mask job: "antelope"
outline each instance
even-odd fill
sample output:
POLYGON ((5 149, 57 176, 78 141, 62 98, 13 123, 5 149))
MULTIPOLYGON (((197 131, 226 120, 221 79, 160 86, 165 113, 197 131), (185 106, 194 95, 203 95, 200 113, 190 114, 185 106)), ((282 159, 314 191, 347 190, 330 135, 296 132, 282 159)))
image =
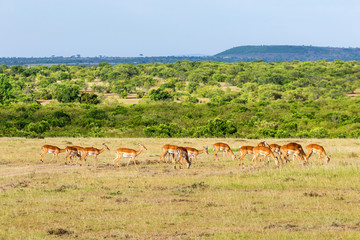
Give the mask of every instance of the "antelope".
POLYGON ((53 155, 50 161, 54 161, 53 160, 55 157, 56 155, 56 163, 59 160, 58 155, 58 154, 66 151, 65 149, 61 149, 58 147, 50 145, 43 145, 42 148, 43 152, 44 153, 40 154, 41 158, 40 161, 43 162, 44 162, 44 155, 47 153, 51 153, 53 155))
MULTIPOLYGON (((252 160, 251 165, 252 165, 254 161, 257 166, 257 158, 260 154, 261 155, 265 156, 265 160, 268 156, 273 158, 275 162, 276 165, 278 165, 278 159, 274 154, 272 150, 268 147, 262 146, 257 146, 253 148, 253 152, 254 156, 252 160)), ((269 159, 268 164, 270 161, 269 159)))
POLYGON ((188 153, 188 156, 193 157, 193 158, 196 163, 197 159, 197 155, 203 153, 209 154, 208 151, 208 147, 203 146, 203 149, 202 150, 198 150, 194 148, 189 147, 185 147, 188 153))
POLYGON ((224 161, 224 157, 225 151, 229 160, 229 153, 234 161, 236 158, 235 154, 233 152, 229 146, 228 144, 224 143, 215 143, 213 146, 215 151, 214 154, 214 161, 217 156, 217 152, 219 151, 223 151, 223 159, 224 161))
POLYGON ((241 160, 241 164, 244 165, 243 159, 247 154, 252 155, 253 155, 253 148, 255 147, 251 146, 240 146, 239 149, 240 155, 238 161, 239 161, 239 165, 240 167, 240 162, 241 160))
POLYGON ((182 168, 183 162, 182 164, 182 159, 184 158, 187 164, 187 168, 189 168, 191 164, 191 160, 189 158, 187 149, 183 147, 177 147, 177 151, 175 157, 174 165, 174 169, 176 169, 176 162, 179 162, 181 164, 180 168, 182 168), (179 156, 179 160, 178 158, 179 156))
POLYGON ((306 160, 308 160, 312 154, 314 152, 319 154, 319 164, 321 164, 321 157, 323 154, 325 158, 327 163, 329 163, 330 159, 329 155, 328 157, 327 155, 324 148, 320 145, 316 144, 310 144, 306 146, 308 153, 306 157, 306 160))
POLYGON ((76 156, 79 157, 80 160, 81 156, 81 155, 77 148, 70 146, 68 146, 64 149, 66 150, 65 163, 66 165, 67 163, 68 158, 69 160, 69 164, 70 162, 72 157, 76 156))
POLYGON ((280 150, 281 146, 277 144, 270 144, 269 146, 273 152, 279 154, 280 156, 280 150))
POLYGON ((99 149, 92 147, 87 147, 83 148, 80 150, 81 152, 80 166, 82 166, 82 161, 84 160, 86 165, 86 163, 88 154, 89 155, 93 155, 95 160, 94 166, 97 167, 97 156, 101 153, 106 150, 111 150, 105 144, 105 143, 102 144, 104 145, 99 151, 99 149))
POLYGON ((141 153, 143 149, 144 150, 148 150, 147 149, 144 145, 140 144, 139 145, 139 150, 135 151, 137 150, 126 148, 118 148, 116 151, 116 157, 113 161, 113 165, 115 168, 115 160, 117 165, 119 168, 119 159, 122 157, 129 158, 129 160, 127 164, 127 168, 128 167, 131 160, 133 160, 134 164, 136 169, 138 169, 136 164, 135 157, 141 153))
POLYGON ((294 143, 289 143, 291 144, 283 145, 280 149, 281 154, 280 157, 283 162, 283 160, 287 161, 287 158, 289 154, 293 155, 295 160, 295 156, 300 160, 298 161, 302 160, 304 165, 305 161, 306 163, 306 158, 305 153, 302 148, 301 145, 294 143))
POLYGON ((265 141, 261 142, 256 146, 265 146, 270 147, 268 143, 265 141))
POLYGON ((69 164, 71 159, 72 162, 73 157, 78 157, 80 162, 81 158, 81 154, 83 147, 77 146, 69 146, 65 148, 67 153, 66 157, 65 158, 65 164, 67 164, 66 159, 69 158, 69 164))
POLYGON ((167 164, 166 158, 165 158, 167 154, 170 154, 173 158, 174 160, 174 156, 177 152, 177 150, 178 146, 166 144, 162 148, 163 151, 159 159, 159 163, 158 161, 159 164, 162 158, 164 163, 165 161, 167 164))

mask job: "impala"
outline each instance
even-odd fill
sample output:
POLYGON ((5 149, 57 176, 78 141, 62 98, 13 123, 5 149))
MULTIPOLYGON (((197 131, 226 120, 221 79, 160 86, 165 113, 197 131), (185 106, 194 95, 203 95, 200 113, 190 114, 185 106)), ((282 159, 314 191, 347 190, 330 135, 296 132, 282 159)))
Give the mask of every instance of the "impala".
POLYGON ((280 150, 281 146, 277 144, 270 144, 269 146, 273 152, 279 154, 280 156, 280 150))
POLYGON ((177 151, 178 146, 166 144, 162 148, 163 151, 159 159, 159 163, 158 161, 159 164, 162 158, 163 160, 163 161, 167 163, 166 158, 165 158, 167 154, 170 154, 174 159, 174 155, 178 152, 177 151))
POLYGON ((289 143, 291 144, 283 145, 280 149, 281 154, 280 157, 282 161, 284 161, 282 160, 288 161, 287 158, 289 154, 294 156, 293 163, 295 160, 295 156, 301 161, 302 159, 303 165, 306 161, 306 157, 302 147, 301 146, 301 145, 294 143, 289 143))
POLYGON ((70 162, 70 160, 71 162, 73 157, 78 157, 80 161, 81 157, 81 152, 83 148, 78 146, 67 146, 65 149, 67 154, 66 155, 65 160, 65 164, 67 164, 67 159, 69 159, 69 164, 70 162))
POLYGON ((143 149, 144 150, 148 150, 147 149, 144 145, 140 144, 139 143, 140 148, 137 151, 133 149, 125 148, 118 148, 116 151, 116 157, 113 161, 113 165, 115 168, 115 160, 117 165, 119 168, 119 163, 118 163, 120 158, 122 157, 129 158, 129 160, 127 164, 127 168, 129 164, 132 159, 136 168, 137 169, 138 169, 136 164, 135 157, 141 153, 143 149))
POLYGON ((105 144, 104 142, 103 144, 103 148, 99 149, 92 147, 86 147, 81 149, 81 153, 80 166, 82 165, 82 161, 84 160, 86 165, 87 157, 89 155, 93 155, 95 160, 95 162, 94 166, 97 167, 97 156, 101 153, 106 150, 110 150, 105 144))
POLYGON ((265 146, 270 147, 270 145, 265 141, 261 142, 256 146, 265 146))
MULTIPOLYGON (((254 161, 257 166, 257 159, 259 155, 263 155, 265 158, 266 159, 268 157, 272 157, 277 165, 278 165, 278 159, 274 154, 272 150, 268 147, 262 146, 258 146, 253 148, 253 152, 254 156, 251 163, 251 165, 254 161)), ((270 162, 270 161, 271 160, 267 161, 270 162)))
POLYGON ((202 150, 198 150, 194 148, 189 147, 185 147, 187 151, 189 157, 192 157, 195 161, 196 163, 197 159, 197 155, 203 153, 209 154, 208 151, 208 147, 203 146, 203 149, 202 150))
POLYGON ((239 159, 239 165, 240 167, 240 162, 241 160, 241 164, 244 165, 243 159, 247 154, 252 155, 253 155, 253 148, 255 147, 251 146, 240 146, 239 149, 240 155, 238 161, 239 159))
POLYGON ((233 152, 229 146, 228 144, 224 143, 215 143, 213 146, 215 151, 214 154, 214 161, 217 156, 217 152, 219 151, 223 151, 223 159, 224 161, 224 157, 225 151, 229 160, 229 153, 234 161, 236 158, 235 154, 233 152))
POLYGON ((327 155, 324 148, 320 145, 316 144, 310 144, 306 146, 308 153, 306 157, 306 160, 308 160, 312 154, 314 152, 319 154, 319 163, 321 163, 321 157, 323 154, 325 158, 327 163, 329 163, 330 159, 329 155, 328 157, 327 155))
POLYGON ((187 168, 189 168, 191 164, 191 160, 189 159, 188 152, 186 148, 182 147, 178 146, 180 147, 177 147, 177 151, 175 157, 174 165, 174 169, 176 169, 176 162, 178 162, 182 165, 180 167, 181 169, 183 164, 182 159, 185 159, 187 166, 187 168))
POLYGON ((61 149, 58 147, 50 145, 43 145, 42 148, 43 152, 44 153, 40 154, 41 158, 40 161, 43 162, 44 162, 44 156, 46 153, 50 153, 53 154, 52 159, 49 161, 52 161, 56 155, 57 162, 59 160, 58 155, 58 154, 66 151, 65 149, 61 149))

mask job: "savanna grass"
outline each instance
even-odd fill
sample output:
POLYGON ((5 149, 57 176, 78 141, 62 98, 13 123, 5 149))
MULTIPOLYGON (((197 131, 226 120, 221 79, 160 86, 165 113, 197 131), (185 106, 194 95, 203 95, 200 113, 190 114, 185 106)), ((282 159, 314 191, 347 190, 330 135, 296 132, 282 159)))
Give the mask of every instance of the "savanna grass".
MULTIPOLYGON (((239 167, 237 161, 228 160, 222 161, 221 152, 217 161, 213 161, 212 150, 209 155, 199 155, 199 162, 188 169, 173 169, 172 165, 157 162, 161 152, 161 146, 166 143, 201 148, 220 141, 228 143, 238 156, 237 148, 241 145, 256 145, 259 140, 223 139, 66 139, 62 138, 42 139, 1 138, 0 145, 4 150, 0 162, 0 239, 49 239, 58 238, 81 239, 167 239, 172 238, 201 239, 360 239, 360 211, 358 207, 360 199, 359 173, 360 159, 359 140, 321 140, 267 139, 269 143, 283 144, 290 141, 297 141, 304 146, 310 143, 321 143, 332 157, 329 164, 318 164, 317 156, 313 156, 311 165, 301 166, 297 160, 282 167, 276 167, 273 161, 268 166, 261 162, 258 166, 248 167, 251 157, 247 156, 245 162, 247 166, 239 167), (63 160, 64 154, 60 155, 60 162, 49 162, 51 156, 46 156, 47 163, 41 164, 39 160, 40 148, 42 144, 52 144, 61 147, 68 145, 76 145, 100 147, 104 142, 112 149, 99 155, 98 168, 71 165, 65 166, 63 160), (141 153, 137 158, 139 168, 138 172, 132 163, 126 168, 127 160, 121 159, 121 168, 113 168, 112 161, 115 157, 114 150, 119 147, 138 148, 138 143, 144 144, 149 150, 141 153)), ((89 156, 89 163, 93 166, 93 158, 89 156)))

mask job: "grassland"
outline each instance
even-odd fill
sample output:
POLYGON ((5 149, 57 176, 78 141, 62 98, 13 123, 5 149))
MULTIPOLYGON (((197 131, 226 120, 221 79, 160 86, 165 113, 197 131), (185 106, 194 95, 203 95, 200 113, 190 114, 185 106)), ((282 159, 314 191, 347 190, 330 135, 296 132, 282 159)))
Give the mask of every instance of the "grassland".
MULTIPOLYGON (((213 143, 220 141, 229 143, 237 155, 237 148, 241 145, 256 145, 260 140, 224 139, 154 139, 48 138, 44 139, 0 138, 1 153, 0 162, 0 239, 192 239, 360 239, 360 187, 359 183, 360 163, 360 140, 350 139, 328 139, 324 140, 308 139, 266 139, 270 143, 282 144, 295 140, 304 146, 310 143, 321 143, 332 157, 328 165, 317 164, 317 156, 312 156, 312 165, 302 166, 295 162, 282 167, 275 167, 274 161, 268 166, 261 164, 256 167, 239 168, 236 161, 222 160, 213 161, 212 155, 199 155, 199 162, 188 169, 174 169, 169 165, 163 163, 158 165, 157 160, 161 152, 161 146, 166 143, 195 147, 199 149, 206 145, 210 148, 213 143), (46 156, 47 163, 41 164, 39 155, 43 144, 50 144, 59 146, 74 145, 101 147, 101 143, 105 143, 112 149, 99 155, 98 168, 69 165, 65 166, 63 162, 64 153, 60 153, 61 162, 50 162, 51 155, 46 156), (149 148, 137 157, 139 171, 132 165, 125 167, 126 160, 122 159, 122 167, 114 169, 111 164, 115 156, 114 150, 119 147, 137 148, 139 142, 149 148)), ((250 163, 250 157, 246 157, 246 165, 250 163)), ((93 158, 89 156, 89 162, 93 165, 93 158)))

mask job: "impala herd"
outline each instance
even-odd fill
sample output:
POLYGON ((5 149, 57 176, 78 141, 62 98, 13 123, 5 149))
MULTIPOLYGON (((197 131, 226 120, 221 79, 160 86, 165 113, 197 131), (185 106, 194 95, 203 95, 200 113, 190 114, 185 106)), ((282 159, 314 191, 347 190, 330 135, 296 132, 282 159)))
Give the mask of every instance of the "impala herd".
MULTIPOLYGON (((321 145, 314 144, 310 144, 306 146, 308 154, 305 153, 301 145, 297 143, 291 142, 285 145, 281 146, 277 144, 269 144, 264 141, 259 143, 257 146, 243 146, 239 147, 239 151, 240 155, 238 159, 239 166, 244 164, 243 158, 247 155, 254 155, 250 164, 251 166, 254 162, 257 166, 258 157, 261 155, 264 156, 264 161, 269 163, 271 158, 274 160, 276 165, 279 165, 279 159, 282 164, 289 162, 289 155, 293 155, 293 164, 295 161, 295 157, 304 165, 309 159, 314 152, 319 154, 319 163, 321 163, 321 156, 323 155, 327 163, 331 160, 321 145)), ((58 154, 66 151, 65 164, 72 162, 74 157, 79 157, 81 167, 83 160, 86 166, 87 164, 87 156, 91 155, 95 157, 94 166, 97 167, 97 156, 105 150, 110 150, 108 146, 104 143, 102 148, 99 149, 92 147, 68 146, 62 150, 58 147, 50 145, 43 145, 42 147, 41 162, 44 162, 44 157, 47 152, 53 154, 51 161, 56 157, 57 161, 59 160, 58 154)), ((160 156, 158 163, 162 161, 168 163, 166 157, 170 158, 176 169, 176 164, 180 164, 181 169, 183 165, 184 160, 188 169, 193 162, 196 163, 198 154, 204 153, 208 154, 208 147, 204 146, 202 150, 198 150, 190 147, 184 147, 167 144, 162 147, 162 153, 160 156)), ((136 168, 137 168, 135 157, 143 151, 148 149, 143 145, 139 143, 139 149, 137 150, 126 148, 118 148, 116 151, 116 156, 112 163, 114 167, 119 167, 119 159, 122 157, 129 158, 127 165, 128 166, 132 159, 136 168)), ((236 156, 228 144, 224 143, 213 143, 214 155, 214 160, 216 160, 218 151, 223 151, 223 161, 226 153, 228 159, 236 160, 236 156)))

